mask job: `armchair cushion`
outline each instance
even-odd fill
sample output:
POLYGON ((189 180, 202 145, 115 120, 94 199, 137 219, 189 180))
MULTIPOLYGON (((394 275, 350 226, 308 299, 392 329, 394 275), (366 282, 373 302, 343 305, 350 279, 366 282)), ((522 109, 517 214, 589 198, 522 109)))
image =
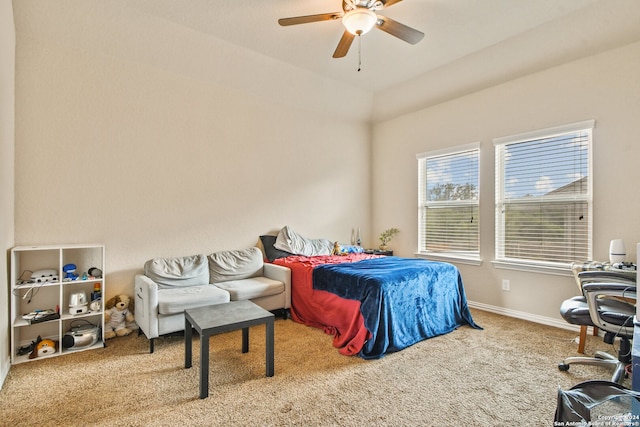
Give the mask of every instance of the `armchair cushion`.
POLYGON ((213 253, 208 256, 209 266, 209 283, 214 284, 221 282, 246 279, 263 275, 263 259, 261 250, 256 247, 245 249, 224 251, 213 253))
POLYGON ((215 286, 224 290, 230 294, 231 301, 260 298, 261 297, 279 294, 284 292, 286 286, 282 282, 264 277, 256 277, 235 281, 229 281, 216 283, 215 286))
POLYGON ((212 285, 200 285, 202 286, 180 287, 167 288, 158 290, 158 312, 162 315, 167 315, 181 313, 186 309, 230 302, 230 297, 229 293, 212 285))
POLYGON ((207 258, 203 255, 195 255, 191 256, 172 258, 157 258, 147 261, 144 266, 144 274, 158 284, 158 289, 180 287, 188 287, 196 285, 204 285, 209 283, 209 275, 207 258))

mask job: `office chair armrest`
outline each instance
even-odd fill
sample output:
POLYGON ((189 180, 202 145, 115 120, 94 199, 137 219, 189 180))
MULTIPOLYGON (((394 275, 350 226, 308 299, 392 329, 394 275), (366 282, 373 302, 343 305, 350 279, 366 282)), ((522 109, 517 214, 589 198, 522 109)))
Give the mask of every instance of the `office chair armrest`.
POLYGON ((610 282, 636 284, 636 271, 616 271, 606 270, 608 271, 600 270, 590 270, 578 273, 578 278, 582 284, 592 282, 605 282, 612 283, 610 282))
POLYGON ((583 293, 597 293, 598 295, 615 296, 625 297, 635 299, 636 297, 636 283, 630 283, 628 284, 622 283, 595 282, 593 283, 586 283, 582 285, 583 293))

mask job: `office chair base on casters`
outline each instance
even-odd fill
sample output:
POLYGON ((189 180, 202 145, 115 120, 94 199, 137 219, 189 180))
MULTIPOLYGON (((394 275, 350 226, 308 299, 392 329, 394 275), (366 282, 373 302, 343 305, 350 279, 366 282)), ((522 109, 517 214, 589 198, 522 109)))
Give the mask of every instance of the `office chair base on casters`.
POLYGON ((594 357, 589 357, 579 356, 566 358, 563 362, 558 365, 559 371, 568 371, 571 364, 576 364, 597 366, 614 367, 614 372, 611 381, 616 383, 621 384, 626 376, 625 367, 631 362, 621 361, 616 357, 606 352, 597 351, 594 357))

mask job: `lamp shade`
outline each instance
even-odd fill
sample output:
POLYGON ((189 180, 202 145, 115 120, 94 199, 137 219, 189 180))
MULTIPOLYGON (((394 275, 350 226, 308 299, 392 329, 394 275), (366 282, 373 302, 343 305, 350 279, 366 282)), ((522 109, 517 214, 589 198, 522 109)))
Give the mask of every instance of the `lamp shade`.
POLYGON ((626 250, 623 239, 613 239, 610 243, 609 256, 610 254, 610 263, 620 263, 625 261, 626 257, 626 250))
POLYGON ((372 11, 364 8, 359 8, 348 12, 342 17, 343 24, 349 32, 355 35, 360 35, 365 34, 372 29, 376 22, 377 18, 376 14, 372 11))

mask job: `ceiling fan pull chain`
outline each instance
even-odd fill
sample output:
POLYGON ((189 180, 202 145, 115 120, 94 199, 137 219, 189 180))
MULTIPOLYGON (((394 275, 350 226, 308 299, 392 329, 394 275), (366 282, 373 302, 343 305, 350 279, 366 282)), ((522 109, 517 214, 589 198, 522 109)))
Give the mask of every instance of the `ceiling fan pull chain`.
POLYGON ((361 70, 361 34, 358 34, 358 67, 357 71, 360 72, 361 70))

